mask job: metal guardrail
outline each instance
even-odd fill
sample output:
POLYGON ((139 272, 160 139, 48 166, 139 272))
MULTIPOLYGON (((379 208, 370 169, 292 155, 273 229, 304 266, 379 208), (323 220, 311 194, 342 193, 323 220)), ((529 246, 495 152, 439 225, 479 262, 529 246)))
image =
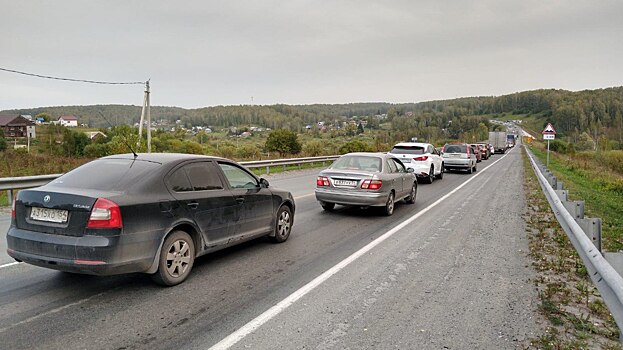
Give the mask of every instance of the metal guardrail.
MULTIPOLYGON (((44 185, 64 174, 52 174, 48 175, 17 177, 0 178, 0 190, 8 190, 9 203, 12 203, 13 190, 20 189, 30 188, 44 185)), ((248 168, 259 168, 266 167, 266 173, 270 174, 270 167, 275 166, 283 166, 285 170, 288 165, 297 165, 315 163, 331 162, 340 156, 334 156, 309 157, 301 158, 280 159, 272 160, 252 161, 240 162, 238 163, 248 168)))
MULTIPOLYGON (((569 205, 565 206, 566 198, 561 199, 543 173, 547 171, 544 165, 537 160, 528 148, 524 146, 543 190, 559 223, 566 233, 586 267, 589 275, 593 283, 597 288, 616 322, 620 330, 623 330, 623 278, 607 260, 590 238, 577 221, 583 216, 583 204, 581 216, 577 212, 572 215, 567 208, 569 205)), ((551 174, 548 174, 554 184, 556 181, 551 174)), ((621 332, 619 341, 623 342, 623 332, 621 332)), ((565 193, 562 197, 567 197, 565 193)))

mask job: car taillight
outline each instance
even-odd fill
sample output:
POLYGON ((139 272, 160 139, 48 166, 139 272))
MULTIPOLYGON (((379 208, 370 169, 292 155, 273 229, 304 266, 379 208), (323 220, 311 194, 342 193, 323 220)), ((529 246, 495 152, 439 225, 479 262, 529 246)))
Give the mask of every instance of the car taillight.
POLYGON ((330 183, 328 178, 323 176, 318 176, 317 179, 317 186, 323 187, 324 186, 330 186, 330 183))
POLYGON ((364 189, 376 190, 381 188, 382 186, 382 181, 380 180, 364 180, 362 183, 361 188, 364 189))
POLYGON ((13 219, 17 218, 16 217, 16 198, 14 197, 12 202, 11 217, 13 219))
POLYGON ((428 156, 421 156, 419 157, 413 158, 413 160, 418 161, 426 161, 428 158, 428 156))
POLYGON ((98 198, 92 209, 87 225, 87 228, 121 228, 123 227, 120 207, 115 203, 109 200, 102 198, 98 198))

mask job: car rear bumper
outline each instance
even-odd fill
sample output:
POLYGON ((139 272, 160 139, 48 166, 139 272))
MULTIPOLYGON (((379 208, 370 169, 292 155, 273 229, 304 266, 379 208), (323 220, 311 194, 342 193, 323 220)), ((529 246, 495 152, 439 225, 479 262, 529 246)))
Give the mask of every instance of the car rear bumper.
POLYGON ((383 206, 387 203, 388 194, 379 192, 351 192, 327 189, 315 189, 315 195, 317 200, 323 202, 345 205, 366 206, 383 206))
POLYGON ((137 272, 146 272, 152 264, 159 244, 159 239, 148 239, 147 235, 132 235, 100 236, 85 236, 79 237, 55 235, 18 229, 12 226, 7 233, 8 253, 12 258, 34 265, 64 271, 97 275, 110 275, 137 272))
POLYGON ((467 169, 471 167, 472 165, 472 160, 470 159, 460 159, 444 158, 444 167, 449 169, 456 168, 467 169))
POLYGON ((420 163, 422 164, 416 163, 403 163, 408 170, 410 168, 414 170, 414 174, 418 177, 426 177, 430 176, 430 169, 431 165, 426 163, 420 163))

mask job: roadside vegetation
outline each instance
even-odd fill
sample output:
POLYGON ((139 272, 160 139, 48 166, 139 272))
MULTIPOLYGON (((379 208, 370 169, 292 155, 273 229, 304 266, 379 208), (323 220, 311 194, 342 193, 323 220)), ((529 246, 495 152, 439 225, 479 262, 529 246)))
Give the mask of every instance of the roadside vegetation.
POLYGON ((545 333, 531 341, 531 348, 552 350, 569 349, 623 349, 618 341, 619 331, 604 302, 593 285, 581 260, 565 233, 558 223, 542 191, 532 167, 524 151, 524 187, 526 195, 527 207, 524 215, 527 225, 531 256, 536 274, 534 282, 538 292, 539 302, 539 310, 546 320, 545 333))

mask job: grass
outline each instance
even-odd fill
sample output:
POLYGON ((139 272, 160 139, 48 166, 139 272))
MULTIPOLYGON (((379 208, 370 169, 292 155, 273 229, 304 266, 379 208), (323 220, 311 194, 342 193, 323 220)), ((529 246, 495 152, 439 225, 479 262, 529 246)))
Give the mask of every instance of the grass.
MULTIPOLYGON (((602 218, 602 247, 607 251, 616 251, 623 250, 623 177, 619 174, 600 167, 599 163, 584 162, 586 158, 581 161, 573 157, 550 152, 550 164, 549 168, 559 181, 563 181, 565 189, 569 190, 569 200, 585 200, 585 212, 587 217, 597 217, 602 218)), ((541 143, 535 143, 530 147, 534 154, 545 163, 546 159, 546 151, 541 143)))
MULTIPOLYGON (((269 167, 269 173, 271 174, 280 173, 288 171, 307 169, 324 168, 330 165, 332 163, 329 161, 325 162, 308 163, 297 165, 288 165, 284 166, 282 165, 269 167)), ((254 168, 250 169, 255 175, 260 176, 267 174, 265 166, 260 168, 254 168)))

